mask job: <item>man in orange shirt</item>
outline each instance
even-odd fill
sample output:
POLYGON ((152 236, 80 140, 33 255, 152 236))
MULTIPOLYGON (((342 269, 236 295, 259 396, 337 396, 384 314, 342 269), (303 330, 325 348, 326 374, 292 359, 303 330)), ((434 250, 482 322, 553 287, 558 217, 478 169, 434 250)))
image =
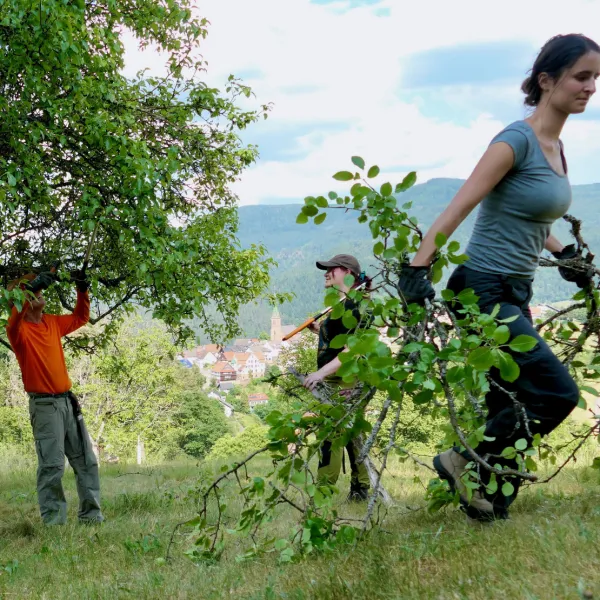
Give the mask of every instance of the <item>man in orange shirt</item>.
POLYGON ((90 303, 85 275, 81 272, 75 281, 77 289, 77 302, 72 315, 48 315, 43 312, 45 302, 42 292, 53 283, 55 276, 49 272, 43 272, 23 287, 34 295, 26 300, 20 313, 14 305, 7 326, 7 334, 20 366, 25 389, 29 396, 29 408, 38 459, 37 482, 38 500, 43 521, 47 524, 64 524, 66 520, 66 502, 62 485, 66 456, 75 473, 79 502, 79 521, 85 523, 98 523, 104 520, 100 507, 100 499, 98 465, 84 424, 76 397, 71 393, 71 383, 66 367, 61 338, 85 325, 89 319, 90 303))

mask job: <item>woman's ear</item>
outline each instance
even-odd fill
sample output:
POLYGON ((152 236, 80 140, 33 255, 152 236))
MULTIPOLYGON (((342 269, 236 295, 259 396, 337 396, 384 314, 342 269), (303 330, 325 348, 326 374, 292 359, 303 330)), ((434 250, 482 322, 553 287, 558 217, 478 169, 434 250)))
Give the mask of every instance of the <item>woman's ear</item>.
POLYGON ((550 91, 553 83, 553 80, 547 73, 543 72, 538 75, 538 83, 542 91, 545 92, 550 91))

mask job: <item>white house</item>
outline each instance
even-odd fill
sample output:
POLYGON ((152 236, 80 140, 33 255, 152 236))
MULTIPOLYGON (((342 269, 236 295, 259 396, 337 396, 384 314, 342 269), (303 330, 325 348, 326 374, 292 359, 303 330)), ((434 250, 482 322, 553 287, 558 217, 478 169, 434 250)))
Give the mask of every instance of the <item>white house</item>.
POLYGON ((255 378, 262 377, 265 373, 266 369, 266 365, 265 358, 263 353, 258 353, 250 352, 248 358, 246 362, 246 367, 251 377, 255 378))
POLYGON ((218 355, 214 352, 205 350, 198 353, 195 361, 199 368, 204 369, 210 367, 218 362, 218 355))

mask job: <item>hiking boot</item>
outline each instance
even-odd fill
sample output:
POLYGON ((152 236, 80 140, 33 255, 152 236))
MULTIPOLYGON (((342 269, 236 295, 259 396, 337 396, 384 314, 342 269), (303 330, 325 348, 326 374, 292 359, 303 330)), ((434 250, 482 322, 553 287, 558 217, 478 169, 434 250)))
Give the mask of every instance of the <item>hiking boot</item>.
POLYGON ((347 498, 347 502, 363 502, 368 500, 369 492, 369 487, 358 484, 351 483, 350 490, 347 498))
POLYGON ((460 497, 461 507, 470 519, 481 521, 490 521, 500 518, 507 518, 497 513, 493 504, 478 490, 473 491, 471 501, 467 500, 467 489, 461 478, 466 469, 466 465, 471 461, 452 449, 451 449, 434 457, 433 464, 440 478, 446 480, 449 484, 452 491, 454 492, 458 491, 460 497))

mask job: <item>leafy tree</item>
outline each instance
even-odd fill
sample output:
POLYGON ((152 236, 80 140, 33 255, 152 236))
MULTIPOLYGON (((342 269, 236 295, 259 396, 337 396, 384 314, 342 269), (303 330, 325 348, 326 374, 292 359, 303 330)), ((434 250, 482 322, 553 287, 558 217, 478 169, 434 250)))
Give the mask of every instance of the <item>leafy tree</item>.
MULTIPOLYGON (((99 226, 89 271, 95 303, 92 323, 126 314, 133 304, 150 310, 184 339, 192 334, 185 322, 195 316, 213 339, 240 334, 235 318, 239 308, 265 291, 270 263, 261 247, 241 248, 236 238, 237 218, 236 199, 228 187, 256 157, 256 148, 242 146, 238 133, 255 120, 267 114, 268 107, 245 111, 236 104, 240 96, 250 98, 251 90, 231 75, 223 92, 202 82, 201 75, 206 66, 197 50, 207 34, 207 21, 194 15, 191 0, 126 0, 62 1, 6 0, 0 4, 0 261, 3 283, 58 259, 63 260, 63 278, 81 266, 91 233, 99 226), (131 31, 143 47, 153 44, 165 59, 166 75, 125 78, 123 34, 131 31)), ((62 283, 51 296, 51 306, 72 309, 73 286, 62 283)), ((6 308, 12 296, 20 307, 24 295, 20 291, 0 296, 0 307, 6 308)), ((103 341, 117 332, 114 326, 94 331, 103 341)))
POLYGON ((164 327, 156 323, 149 327, 135 331, 135 323, 129 323, 120 328, 110 349, 103 350, 90 356, 71 357, 71 371, 75 390, 81 399, 91 437, 100 446, 109 446, 112 452, 133 454, 138 435, 143 438, 150 452, 165 452, 164 441, 174 430, 173 416, 182 390, 181 375, 187 370, 174 361, 175 347, 164 327))
POLYGON ((269 334, 263 331, 262 330, 259 334, 258 339, 263 341, 267 341, 271 339, 270 338, 269 334))
POLYGON ((272 411, 272 407, 270 403, 258 405, 253 409, 253 412, 263 423, 266 422, 266 418, 271 411, 272 411))
POLYGON ((197 458, 203 458, 212 448, 217 440, 229 433, 230 428, 221 405, 215 400, 209 398, 205 395, 196 391, 185 391, 178 397, 179 406, 174 415, 173 420, 177 433, 178 445, 185 453, 197 458))
POLYGON ((249 406, 247 400, 247 396, 244 396, 243 391, 240 386, 236 386, 231 389, 227 395, 227 402, 232 405, 236 413, 248 414, 250 413, 249 406))

